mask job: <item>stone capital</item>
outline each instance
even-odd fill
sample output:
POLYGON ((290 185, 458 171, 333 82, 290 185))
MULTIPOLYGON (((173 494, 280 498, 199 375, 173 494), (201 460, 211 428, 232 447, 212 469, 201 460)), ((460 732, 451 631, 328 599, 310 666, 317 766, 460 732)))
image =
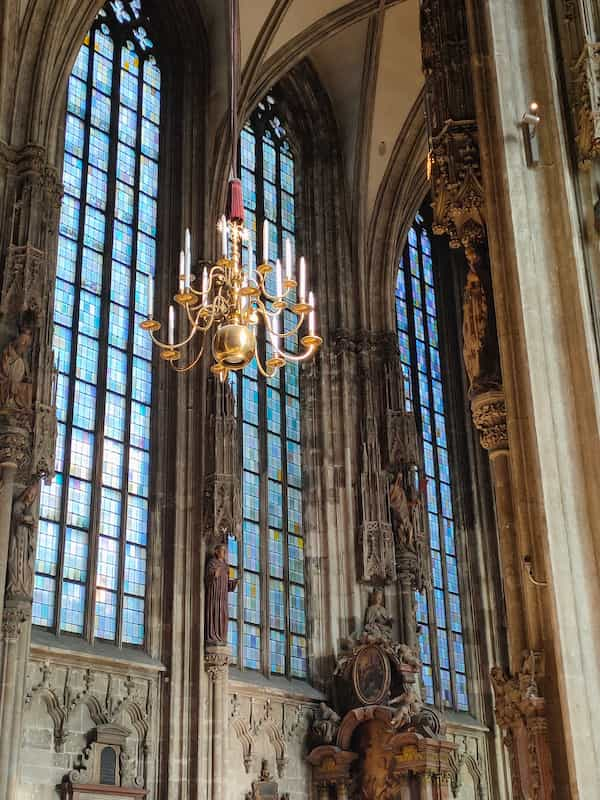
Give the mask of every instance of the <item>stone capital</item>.
POLYGON ((480 439, 482 447, 491 453, 508 450, 507 415, 504 391, 500 388, 483 392, 473 397, 471 401, 471 409, 474 424, 480 434, 480 439))
POLYGON ((224 681, 227 677, 230 658, 230 648, 226 645, 206 646, 205 658, 204 662, 206 671, 211 682, 215 683, 219 681, 224 681))

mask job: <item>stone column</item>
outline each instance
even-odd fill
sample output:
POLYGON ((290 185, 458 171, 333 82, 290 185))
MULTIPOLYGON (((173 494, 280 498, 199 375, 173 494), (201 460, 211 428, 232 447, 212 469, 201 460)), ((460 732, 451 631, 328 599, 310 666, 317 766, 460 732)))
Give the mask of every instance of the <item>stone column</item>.
POLYGON ((212 756, 211 797, 215 800, 222 800, 225 792, 225 784, 224 780, 225 770, 227 735, 227 703, 229 652, 228 646, 217 645, 213 646, 206 646, 205 665, 211 684, 211 736, 212 756))
POLYGON ((15 474, 17 467, 15 462, 7 461, 0 464, 0 618, 1 620, 4 607, 4 593, 6 581, 6 572, 8 559, 10 532, 10 526, 12 507, 15 474))
POLYGON ((329 784, 326 782, 320 782, 318 785, 318 800, 329 800, 329 784))
POLYGON ((345 780, 340 780, 337 784, 337 800, 349 800, 348 784, 345 780))
POLYGON ((419 800, 433 800, 433 796, 432 775, 426 772, 421 775, 420 779, 419 796, 419 800))

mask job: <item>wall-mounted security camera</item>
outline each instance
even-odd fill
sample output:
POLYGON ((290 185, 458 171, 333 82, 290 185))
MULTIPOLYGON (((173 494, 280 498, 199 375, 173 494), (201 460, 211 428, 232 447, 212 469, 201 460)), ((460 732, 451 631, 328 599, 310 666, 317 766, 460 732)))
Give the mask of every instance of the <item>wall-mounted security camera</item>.
POLYGON ((536 135, 538 126, 541 122, 541 118, 538 113, 540 108, 536 102, 530 103, 528 111, 524 113, 521 122, 527 167, 536 167, 539 163, 539 141, 536 135))

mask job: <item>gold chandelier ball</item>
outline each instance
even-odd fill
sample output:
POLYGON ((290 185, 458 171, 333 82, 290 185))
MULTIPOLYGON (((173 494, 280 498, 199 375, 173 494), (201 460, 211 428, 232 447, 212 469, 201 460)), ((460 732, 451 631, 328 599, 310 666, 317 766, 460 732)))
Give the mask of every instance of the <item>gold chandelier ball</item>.
POLYGON ((254 332, 249 328, 243 325, 235 323, 228 323, 218 327, 213 338, 212 347, 213 354, 216 361, 231 370, 240 370, 249 365, 255 355, 256 341, 254 332))

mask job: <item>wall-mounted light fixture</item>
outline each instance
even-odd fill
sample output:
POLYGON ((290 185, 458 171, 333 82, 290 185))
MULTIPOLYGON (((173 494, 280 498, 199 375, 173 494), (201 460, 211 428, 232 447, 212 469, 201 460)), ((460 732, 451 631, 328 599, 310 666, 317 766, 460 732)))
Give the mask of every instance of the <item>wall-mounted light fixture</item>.
POLYGON ((528 110, 523 116, 521 122, 521 126, 523 134, 526 162, 528 167, 536 167, 539 163, 539 140, 537 136, 537 129, 541 121, 539 114, 539 105, 535 102, 531 102, 528 110))

